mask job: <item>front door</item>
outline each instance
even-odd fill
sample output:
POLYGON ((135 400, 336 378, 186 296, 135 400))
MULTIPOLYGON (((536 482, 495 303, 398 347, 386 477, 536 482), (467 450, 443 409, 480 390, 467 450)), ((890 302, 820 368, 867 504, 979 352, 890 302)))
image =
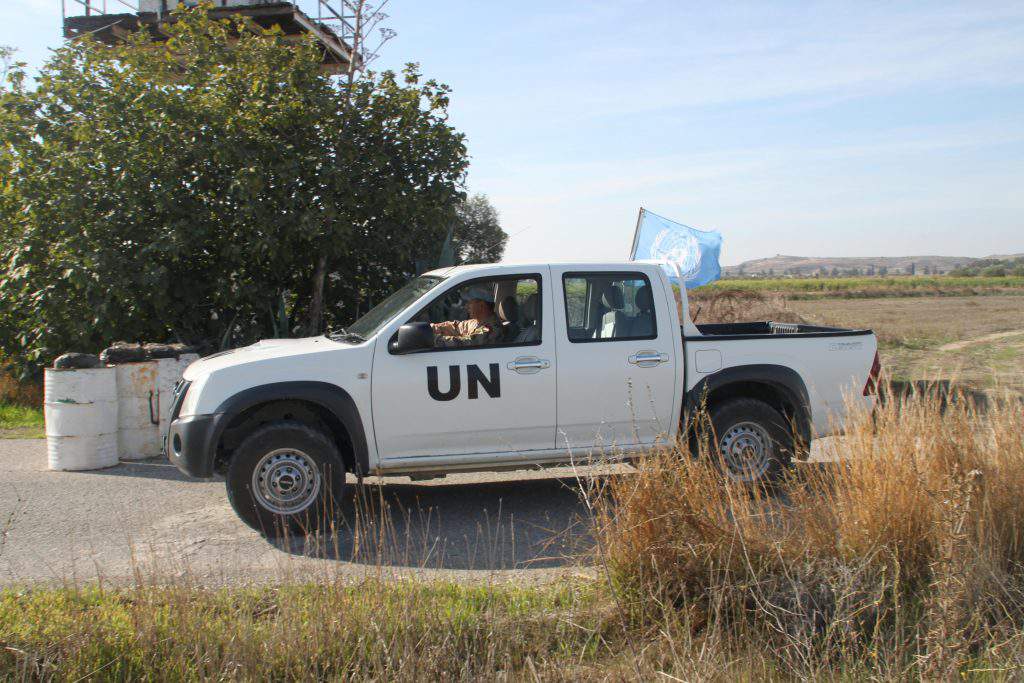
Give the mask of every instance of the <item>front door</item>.
POLYGON ((436 456, 473 456, 515 458, 522 453, 553 448, 555 439, 555 344, 549 310, 546 268, 541 272, 468 280, 451 286, 407 322, 432 322, 439 348, 401 355, 394 354, 383 339, 376 345, 372 379, 372 406, 378 452, 383 467, 393 464, 415 465, 415 459, 436 456), (483 319, 483 330, 470 320, 483 319))
POLYGON ((668 314, 656 315, 656 311, 668 311, 661 278, 639 271, 575 271, 552 267, 552 278, 561 284, 557 300, 559 323, 557 340, 558 368, 558 445, 581 449, 602 448, 613 450, 654 444, 658 438, 672 433, 678 413, 674 404, 677 382, 681 382, 681 373, 677 372, 679 333, 674 334, 668 314))

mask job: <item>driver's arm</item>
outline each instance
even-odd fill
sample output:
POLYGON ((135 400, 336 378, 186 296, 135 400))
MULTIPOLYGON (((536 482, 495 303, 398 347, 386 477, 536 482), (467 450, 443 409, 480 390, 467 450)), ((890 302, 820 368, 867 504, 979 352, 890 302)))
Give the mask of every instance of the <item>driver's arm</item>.
POLYGON ((431 326, 435 334, 449 336, 453 336, 459 334, 458 323, 457 321, 443 321, 445 322, 433 323, 431 326))
POLYGON ((436 348, 446 348, 482 345, 489 339, 490 329, 487 325, 481 325, 475 320, 456 323, 456 333, 449 335, 435 334, 434 342, 436 348))

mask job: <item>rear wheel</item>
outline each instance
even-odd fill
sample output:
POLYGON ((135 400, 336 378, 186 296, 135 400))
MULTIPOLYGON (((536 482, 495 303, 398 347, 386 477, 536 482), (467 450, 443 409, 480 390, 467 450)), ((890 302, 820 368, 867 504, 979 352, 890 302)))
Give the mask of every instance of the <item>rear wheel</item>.
POLYGON ((228 498, 235 511, 246 524, 268 536, 282 535, 290 532, 309 533, 329 526, 335 518, 346 486, 344 466, 336 445, 320 430, 296 421, 280 421, 261 426, 246 437, 235 451, 228 467, 226 478, 228 498))
POLYGON ((733 399, 711 408, 711 422, 713 430, 711 450, 723 472, 734 481, 753 484, 768 483, 778 479, 791 462, 794 448, 794 440, 791 429, 782 414, 764 402, 754 399, 733 399))

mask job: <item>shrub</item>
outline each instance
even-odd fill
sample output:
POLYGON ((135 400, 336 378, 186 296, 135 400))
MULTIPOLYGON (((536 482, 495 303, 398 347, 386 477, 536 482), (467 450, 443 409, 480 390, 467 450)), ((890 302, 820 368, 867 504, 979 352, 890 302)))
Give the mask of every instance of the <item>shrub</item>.
POLYGON ((0 360, 0 404, 9 404, 38 407, 42 405, 43 396, 42 385, 37 381, 21 381, 5 368, 2 357, 0 360))

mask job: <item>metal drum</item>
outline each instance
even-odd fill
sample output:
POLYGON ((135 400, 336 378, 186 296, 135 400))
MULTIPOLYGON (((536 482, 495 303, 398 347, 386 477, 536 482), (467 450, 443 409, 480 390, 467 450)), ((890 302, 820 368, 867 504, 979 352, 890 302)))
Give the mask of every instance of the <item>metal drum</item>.
POLYGON ((155 361, 116 364, 118 408, 118 457, 122 460, 139 460, 154 457, 161 453, 161 444, 159 426, 158 365, 155 361))
POLYGON ((86 369, 46 369, 44 383, 44 410, 48 455, 48 467, 52 470, 83 470, 98 469, 116 465, 118 461, 118 403, 116 370, 109 367, 86 369))

